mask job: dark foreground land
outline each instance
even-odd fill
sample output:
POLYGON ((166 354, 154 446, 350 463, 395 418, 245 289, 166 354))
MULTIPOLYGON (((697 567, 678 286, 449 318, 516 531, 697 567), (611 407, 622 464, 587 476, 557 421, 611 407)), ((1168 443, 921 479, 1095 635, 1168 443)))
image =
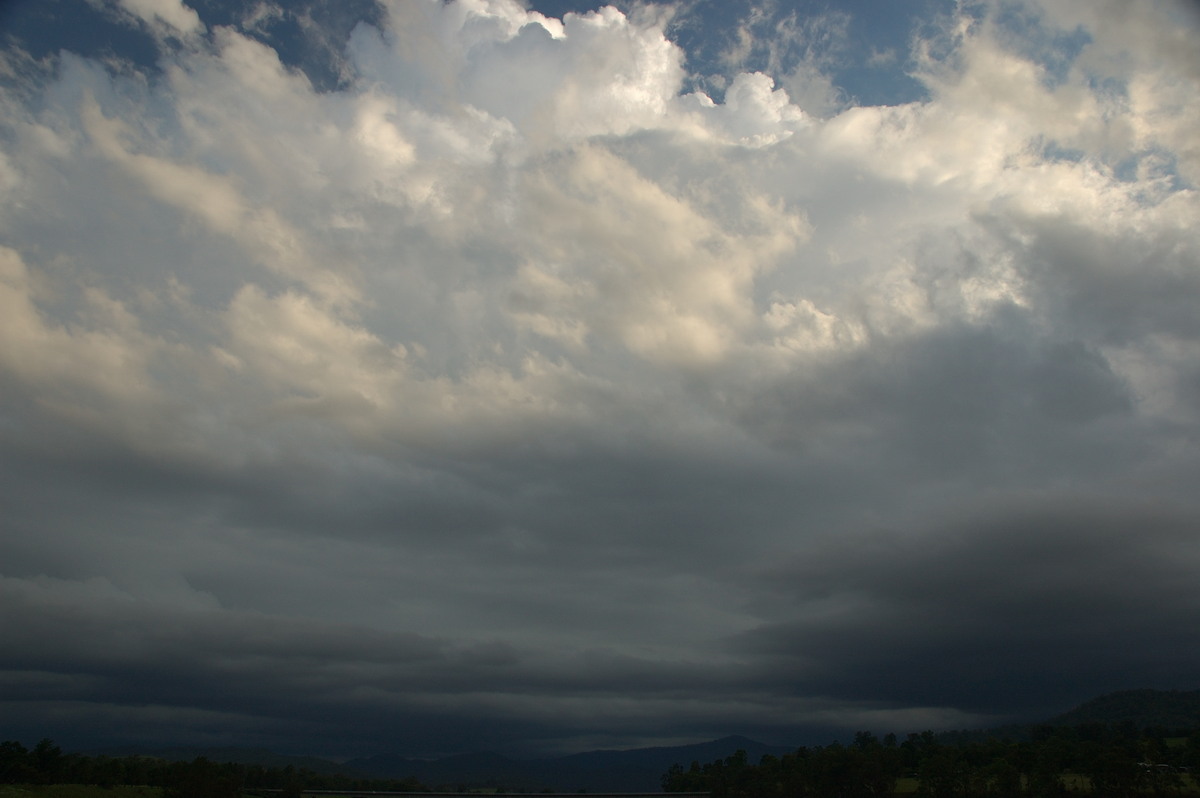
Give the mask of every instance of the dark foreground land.
POLYGON ((267 754, 271 764, 217 760, 236 748, 186 760, 147 755, 109 756, 66 753, 47 738, 29 749, 17 741, 0 742, 0 798, 301 798, 369 798, 385 793, 419 793, 427 798, 449 795, 535 794, 547 798, 564 791, 599 798, 613 788, 602 786, 623 768, 661 763, 638 783, 658 779, 662 791, 683 798, 689 793, 722 798, 1061 798, 1072 796, 1107 798, 1166 798, 1170 796, 1200 796, 1200 691, 1185 692, 1140 690, 1104 695, 1044 724, 970 732, 909 734, 904 740, 859 731, 851 742, 792 749, 770 747, 740 737, 690 747, 581 754, 555 761, 557 767, 547 770, 544 762, 518 763, 492 755, 483 757, 490 770, 466 756, 440 762, 428 782, 409 776, 384 778, 329 761, 267 754), (744 749, 718 759, 725 752, 755 746, 761 753, 752 759, 744 749), (686 753, 697 760, 665 765, 686 753))
POLYGON ((1029 739, 1020 741, 995 737, 971 740, 930 733, 911 734, 901 743, 891 734, 881 740, 868 732, 859 732, 852 744, 806 747, 780 757, 766 756, 753 765, 740 753, 716 762, 673 766, 662 779, 666 791, 708 791, 715 798, 878 798, 906 794, 934 798, 1058 798, 1071 795, 1128 798, 1139 796, 1200 796, 1200 731, 1151 729, 1089 724, 1076 727, 1042 727, 1034 729, 1029 739))
MULTIPOLYGON (((1091 723, 1073 727, 1036 727, 1026 740, 913 733, 901 742, 892 734, 880 739, 868 732, 859 732, 852 743, 800 748, 782 756, 765 755, 755 764, 741 751, 710 763, 675 764, 661 777, 662 790, 686 798, 705 793, 713 798, 886 798, 893 795, 920 798, 1061 798, 1092 795, 1107 798, 1200 796, 1200 730, 1136 729, 1132 724, 1110 725, 1091 723)), ((0 742, 0 798, 296 798, 418 793, 429 796, 517 793, 500 785, 475 789, 466 784, 427 786, 418 782, 361 778, 342 774, 324 774, 302 769, 213 762, 202 757, 189 762, 171 762, 146 756, 112 757, 66 754, 46 739, 29 751, 17 742, 0 742)), ((554 798, 549 788, 539 794, 554 798)))

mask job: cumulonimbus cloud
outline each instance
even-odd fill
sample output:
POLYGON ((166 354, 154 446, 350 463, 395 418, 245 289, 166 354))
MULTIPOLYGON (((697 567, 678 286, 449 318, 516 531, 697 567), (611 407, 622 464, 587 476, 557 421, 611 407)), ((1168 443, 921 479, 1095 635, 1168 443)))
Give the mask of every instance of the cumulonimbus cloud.
MULTIPOLYGON (((0 435, 5 491, 3 602, 90 639, 127 639, 134 653, 107 661, 22 626, 23 651, 0 662, 15 685, 43 684, 47 703, 21 702, 31 727, 71 703, 160 730, 172 711, 236 723, 257 741, 287 738, 289 704, 310 720, 342 700, 359 712, 377 698, 356 747, 408 716, 436 725, 444 748, 474 701, 487 718, 472 744, 567 738, 587 742, 726 734, 731 723, 769 733, 871 717, 972 722, 1021 699, 997 688, 925 692, 893 656, 887 681, 858 666, 889 622, 915 631, 903 651, 922 659, 956 646, 998 657, 1013 643, 1012 671, 1033 680, 1057 648, 1053 629, 1010 635, 1028 609, 1001 584, 1034 585, 1051 624, 1079 626, 1075 605, 1097 597, 1107 623, 1086 630, 1099 658, 1128 634, 1145 653, 1079 682, 1113 688, 1119 671, 1171 683, 1194 666, 1200 650, 1175 647, 1173 666, 1117 605, 1180 607, 1181 581, 1151 576, 1195 561, 1194 524, 1200 282, 1196 71, 1184 48, 1186 10, 1163 1, 1129 18, 1116 3, 1028 2, 1014 15, 986 5, 927 22, 907 63, 928 96, 891 106, 803 106, 797 75, 732 74, 720 102, 693 90, 663 9, 601 9, 552 19, 513 2, 392 0, 344 41, 342 85, 318 87, 260 35, 271 8, 248 14, 245 26, 208 24, 183 3, 121 3, 125 20, 154 32, 157 65, 103 63, 66 52, 37 64, 14 48, 5 55, 0 189, 0 435), (1069 590, 1044 589, 1045 573, 1039 536, 1069 542, 1089 569, 1069 590), (893 564, 943 585, 945 599, 989 618, 923 623, 914 609, 937 605, 893 564), (128 711, 148 670, 162 673, 155 718, 128 711), (265 695, 242 714, 210 688, 220 678, 265 695), (978 565, 992 551, 1006 574, 945 587, 946 576, 978 565), (329 653, 361 634, 387 656, 329 653), (177 622, 196 635, 141 634, 138 619, 158 630, 177 622), (1121 522, 1091 525, 1098 496, 1121 522), (437 665, 412 671, 413 650, 437 665)), ((806 86, 832 79, 810 58, 806 86)), ((1050 681, 1019 709, 1053 699, 1050 681)))

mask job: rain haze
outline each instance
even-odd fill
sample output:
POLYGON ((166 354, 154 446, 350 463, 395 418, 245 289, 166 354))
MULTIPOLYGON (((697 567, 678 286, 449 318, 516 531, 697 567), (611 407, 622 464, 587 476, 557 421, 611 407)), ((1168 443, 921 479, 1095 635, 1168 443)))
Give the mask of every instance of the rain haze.
POLYGON ((1061 0, 599 3, 502 0, 48 0, 6 2, 0 18, 0 737, 81 747, 234 744, 339 758, 388 752, 424 757, 487 749, 519 756, 690 743, 737 733, 776 744, 822 743, 858 730, 904 733, 1042 719, 1109 690, 1200 688, 1200 13, 1192 2, 1061 0))

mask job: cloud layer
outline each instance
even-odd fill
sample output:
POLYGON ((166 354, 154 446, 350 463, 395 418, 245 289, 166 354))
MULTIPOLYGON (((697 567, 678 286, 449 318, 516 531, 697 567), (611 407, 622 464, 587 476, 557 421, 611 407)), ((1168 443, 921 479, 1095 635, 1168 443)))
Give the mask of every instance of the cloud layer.
POLYGON ((326 86, 286 61, 262 30, 291 11, 260 3, 235 24, 213 23, 179 1, 126 0, 103 12, 154 39, 157 64, 5 50, 0 169, 0 608, 0 697, 13 734, 83 745, 115 740, 237 741, 332 755, 394 750, 423 755, 481 748, 526 752, 697 740, 738 732, 791 743, 815 733, 977 725, 1061 709, 1106 689, 1196 686, 1200 368, 1200 95, 1192 10, 1182 3, 984 2, 920 20, 905 62, 927 97, 892 105, 855 105, 834 91, 831 56, 765 60, 764 72, 737 72, 749 56, 837 32, 837 18, 770 26, 748 16, 718 103, 669 34, 696 22, 663 5, 545 16, 512 0, 390 0, 335 47, 311 37, 304 52, 332 53, 326 86))

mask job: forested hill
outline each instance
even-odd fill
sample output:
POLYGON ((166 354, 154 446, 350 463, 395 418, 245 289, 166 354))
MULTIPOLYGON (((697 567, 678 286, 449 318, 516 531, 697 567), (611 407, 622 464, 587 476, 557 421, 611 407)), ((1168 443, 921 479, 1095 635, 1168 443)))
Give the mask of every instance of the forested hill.
POLYGON ((766 757, 756 764, 743 753, 704 765, 675 763, 662 777, 662 786, 668 792, 708 791, 712 798, 793 798, 797 796, 835 796, 839 798, 878 798, 897 795, 903 781, 905 793, 928 798, 1023 798, 1077 794, 1099 798, 1174 795, 1200 797, 1200 691, 1131 690, 1102 696, 1042 723, 972 732, 911 733, 901 742, 893 733, 879 739, 869 732, 858 732, 853 743, 801 748, 781 757, 766 757))
POLYGON ((1106 727, 1128 726, 1131 731, 1157 730, 1166 731, 1200 730, 1200 690, 1193 691, 1134 689, 1107 694, 1090 700, 1075 708, 1056 716, 1032 723, 1015 724, 982 729, 944 731, 937 734, 938 741, 947 745, 963 745, 990 739, 1026 741, 1050 728, 1071 728, 1096 725, 1106 727))
POLYGON ((1200 690, 1190 691, 1168 691, 1141 689, 1111 693, 1091 700, 1078 707, 1047 721, 1048 726, 1076 726, 1095 723, 1110 725, 1128 723, 1139 729, 1150 728, 1175 729, 1200 729, 1200 690))

